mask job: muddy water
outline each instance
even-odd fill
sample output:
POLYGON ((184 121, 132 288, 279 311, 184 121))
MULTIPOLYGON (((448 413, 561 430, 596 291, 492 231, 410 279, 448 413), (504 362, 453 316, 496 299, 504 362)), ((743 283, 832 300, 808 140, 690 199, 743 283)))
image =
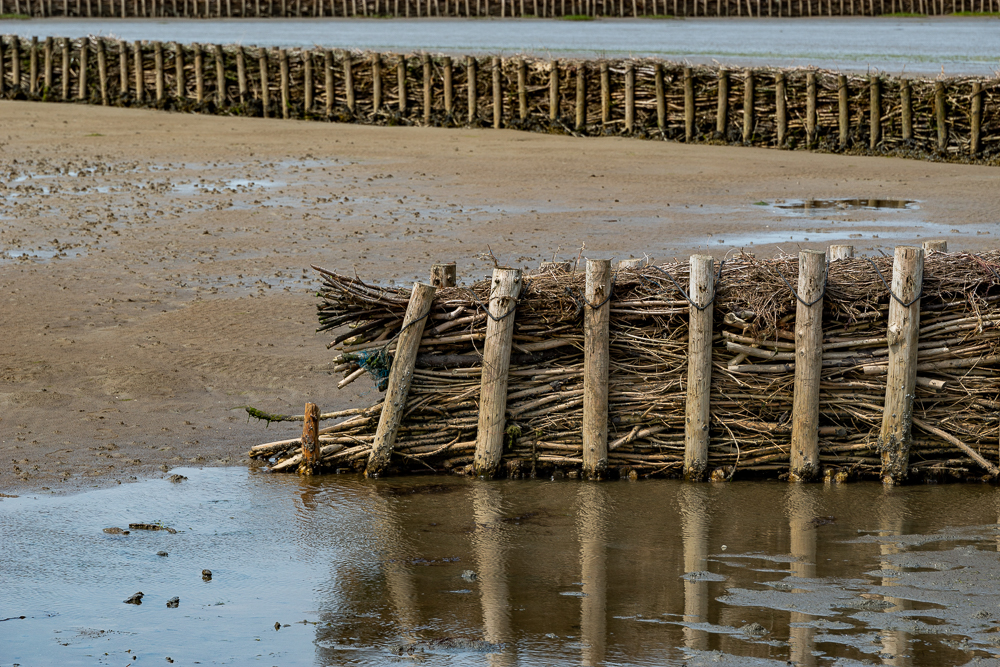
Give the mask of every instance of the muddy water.
POLYGON ((239 43, 265 46, 304 47, 320 46, 391 51, 431 51, 451 53, 527 53, 565 57, 653 56, 710 64, 716 61, 737 65, 770 66, 813 66, 865 73, 870 67, 894 73, 992 76, 1000 63, 996 47, 997 24, 994 19, 953 17, 918 19, 844 17, 808 19, 708 19, 662 20, 637 19, 578 22, 522 19, 473 21, 448 19, 392 20, 376 19, 238 20, 50 19, 26 21, 0 21, 0 32, 31 36, 80 36, 100 34, 132 39, 210 43, 239 43))
POLYGON ((0 500, 2 664, 164 664, 168 656, 176 664, 371 665, 405 661, 448 665, 679 664, 961 665, 1000 654, 1000 500, 989 486, 925 486, 885 490, 877 485, 793 487, 778 483, 693 485, 670 481, 588 484, 564 479, 490 483, 456 478, 425 477, 370 482, 348 475, 301 479, 230 469, 178 470, 187 481, 154 480, 68 497, 27 496, 0 500), (178 532, 132 530, 129 535, 109 535, 102 529, 136 522, 159 523, 178 532), (140 606, 122 603, 139 590, 145 594, 140 606), (165 606, 176 595, 178 608, 165 606))

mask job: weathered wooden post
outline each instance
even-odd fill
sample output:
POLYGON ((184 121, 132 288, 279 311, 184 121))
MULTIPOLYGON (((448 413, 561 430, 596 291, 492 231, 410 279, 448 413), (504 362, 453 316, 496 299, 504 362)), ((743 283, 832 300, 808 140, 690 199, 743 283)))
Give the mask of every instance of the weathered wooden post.
MULTIPOLYGON (((333 61, 333 53, 328 49, 323 49, 324 75, 324 93, 325 113, 328 118, 332 115, 335 102, 335 91, 333 61)), ((335 8, 331 7, 331 15, 335 14, 335 8)))
POLYGON ((901 137, 904 142, 912 141, 913 135, 912 108, 912 93, 911 82, 907 79, 903 79, 901 83, 901 88, 900 92, 901 98, 901 137))
POLYGON ((527 83, 527 65, 522 57, 517 63, 517 80, 518 90, 519 118, 523 123, 527 118, 528 112, 527 93, 526 89, 527 83))
POLYGON ((302 461, 299 468, 299 472, 305 474, 311 474, 318 461, 320 453, 319 436, 319 418, 320 412, 316 404, 307 401, 304 410, 304 422, 301 443, 302 461))
POLYGON ((729 100, 729 71, 719 69, 718 78, 718 89, 716 133, 721 140, 726 140, 728 136, 729 100))
POLYGON ((635 76, 634 63, 628 60, 625 67, 625 128, 627 132, 632 132, 634 128, 635 112, 635 76))
POLYGON ((135 94, 136 102, 142 105, 145 101, 145 77, 143 53, 141 40, 136 40, 133 44, 133 48, 135 84, 136 91, 135 94))
POLYGON ((249 91, 246 66, 246 60, 244 48, 241 46, 236 46, 236 60, 239 100, 241 105, 246 103, 249 98, 249 91))
POLYGON ((492 102, 493 112, 493 127, 498 130, 502 124, 503 103, 501 79, 501 59, 498 57, 493 57, 491 62, 492 78, 492 88, 493 98, 492 102))
POLYGON ((746 70, 744 81, 743 143, 746 144, 752 143, 755 125, 755 73, 751 70, 746 70))
POLYGON ((178 99, 186 99, 186 78, 184 50, 182 44, 173 41, 172 46, 174 53, 174 60, 175 80, 176 90, 175 94, 178 99))
POLYGON ((407 111, 408 100, 407 83, 407 63, 406 56, 401 54, 397 59, 397 107, 400 115, 405 115, 407 111))
POLYGON ((776 129, 777 147, 782 148, 786 145, 788 127, 787 112, 786 78, 784 72, 778 72, 775 76, 776 116, 776 129))
POLYGON ((447 119, 452 120, 454 108, 453 73, 453 63, 449 56, 442 57, 442 72, 444 95, 444 107, 447 119))
POLYGON ((457 279, 457 269, 455 261, 448 263, 436 263, 432 265, 430 282, 435 288, 446 287, 455 287, 457 279))
POLYGON ((391 365, 387 387, 373 445, 365 470, 366 477, 376 477, 384 473, 389 464, 391 454, 404 413, 420 343, 436 290, 434 286, 416 282, 413 287, 391 365))
MULTIPOLYGON (((60 38, 61 62, 61 83, 62 93, 61 98, 65 101, 70 100, 70 86, 71 76, 70 71, 71 51, 70 40, 67 38, 60 38)), ((99 45, 99 53, 104 52, 104 39, 98 41, 99 45)), ((0 79, 4 76, 2 64, 0 62, 0 79)), ((2 92, 2 84, 0 84, 0 92, 2 92)), ((2 60, 2 54, 0 54, 0 60, 2 60)), ((105 96, 107 91, 105 87, 105 96)))
POLYGON ((819 399, 822 364, 823 312, 826 271, 826 253, 815 250, 800 251, 798 265, 799 273, 796 298, 795 339, 795 359, 790 468, 790 479, 794 481, 811 481, 819 474, 819 399))
POLYGON ((663 67, 662 63, 654 63, 654 83, 656 99, 657 117, 657 126, 661 133, 666 129, 667 121, 667 111, 663 67))
POLYGON ((851 245, 831 245, 829 248, 829 261, 834 261, 838 260, 854 258, 855 254, 855 248, 851 245))
POLYGON ((158 41, 153 42, 154 53, 155 87, 156 102, 159 104, 163 102, 165 95, 165 80, 164 63, 162 43, 158 41))
POLYGON ((922 247, 924 251, 925 256, 930 253, 935 252, 947 252, 947 240, 927 240, 922 243, 922 247))
POLYGON ((82 100, 86 100, 88 96, 88 85, 87 74, 89 67, 89 40, 85 37, 81 42, 79 54, 79 71, 78 94, 78 99, 82 100))
POLYGON ((200 44, 193 44, 192 47, 194 58, 194 69, 196 96, 196 101, 200 106, 204 101, 204 55, 200 44))
POLYGON ((373 113, 377 115, 382 111, 382 61, 380 53, 373 53, 371 65, 372 69, 373 93, 373 113))
POLYGON ((279 57, 279 67, 281 94, 282 119, 290 119, 290 76, 288 54, 286 49, 279 49, 278 53, 279 57))
POLYGON ((883 482, 889 484, 901 482, 907 477, 909 452, 912 440, 912 413, 915 395, 917 358, 924 252, 921 247, 899 246, 895 249, 889 309, 887 337, 889 351, 887 382, 882 424, 878 441, 878 449, 881 453, 883 482))
POLYGON ((261 85, 262 116, 268 119, 270 112, 270 95, 269 72, 269 66, 267 50, 261 47, 258 56, 259 73, 261 85))
POLYGON ((522 272, 518 269, 496 268, 493 273, 488 310, 487 328, 483 355, 478 426, 476 448, 473 465, 475 474, 487 477, 495 476, 501 463, 504 436, 508 374, 517 299, 522 288, 522 272))
POLYGON ((467 56, 466 61, 467 87, 468 111, 468 122, 470 125, 475 124, 478 120, 477 69, 477 60, 472 56, 467 56))
POLYGON ((424 125, 430 125, 432 108, 432 72, 430 56, 426 53, 422 53, 421 58, 423 77, 423 121, 424 125))
POLYGON ((43 59, 44 81, 44 91, 45 95, 50 95, 53 82, 53 37, 50 36, 45 38, 43 49, 44 56, 43 59))
POLYGON ((806 123, 807 145, 810 148, 814 148, 817 141, 817 76, 815 71, 808 71, 806 76, 807 78, 807 94, 806 123))
POLYGON ((838 75, 838 111, 839 147, 844 150, 847 146, 849 141, 849 85, 847 75, 838 75))
MULTIPOLYGON (((7 49, 5 47, 3 36, 0 36, 0 96, 6 93, 6 66, 5 62, 7 49)), ((63 87, 64 91, 63 95, 63 99, 68 98, 68 92, 66 92, 66 84, 68 68, 64 64, 63 71, 63 87)), ((63 62, 66 63, 66 58, 64 54, 63 62)))
POLYGON ((971 106, 971 117, 970 154, 974 157, 980 152, 981 146, 982 104, 982 83, 977 81, 972 83, 971 106))
POLYGON ((313 55, 311 51, 307 50, 300 53, 303 64, 303 116, 306 117, 311 114, 314 102, 313 55))
POLYGON ((581 62, 576 65, 576 93, 575 116, 575 130, 581 131, 586 127, 587 113, 587 108, 586 67, 585 63, 581 62))
POLYGON ((213 46, 216 77, 216 103, 220 108, 226 105, 227 97, 227 90, 222 46, 217 44, 213 46))
POLYGON ((940 81, 935 81, 935 112, 937 131, 937 150, 943 152, 947 149, 948 140, 947 113, 946 99, 944 82, 940 81))
POLYGON ((21 57, 20 48, 20 38, 16 35, 10 35, 10 45, 12 78, 13 88, 16 90, 22 87, 21 57))
POLYGON ((29 93, 33 95, 37 94, 38 90, 38 72, 39 68, 38 57, 38 40, 37 36, 32 36, 30 41, 29 52, 29 93))
POLYGON ((611 122, 611 103, 610 76, 609 64, 605 61, 600 62, 601 102, 601 117, 603 126, 611 122))
POLYGON ((609 335, 611 286, 611 260, 587 260, 586 269, 584 320, 584 383, 582 437, 584 475, 592 480, 604 478, 608 463, 608 382, 610 361, 609 335))
POLYGON ((694 140, 695 130, 695 109, 694 86, 693 73, 691 67, 684 67, 683 72, 684 98, 685 134, 685 141, 690 142, 694 140))
POLYGON ((877 75, 870 76, 870 149, 875 150, 881 141, 881 134, 882 130, 881 121, 881 81, 877 75))
POLYGON ((704 255, 694 255, 690 257, 689 306, 689 334, 687 392, 685 412, 685 448, 684 471, 685 478, 691 481, 704 481, 708 465, 708 448, 710 433, 710 397, 712 366, 713 304, 715 294, 713 257, 704 255))
MULTIPOLYGON (((109 105, 108 77, 107 72, 107 57, 104 39, 99 39, 96 45, 98 65, 99 84, 100 88, 102 105, 106 106, 109 105)), ((66 73, 64 77, 63 88, 63 99, 68 99, 68 66, 64 71, 66 73)), ((69 59, 64 57, 64 63, 69 59)))
POLYGON ((558 60, 552 60, 550 64, 549 83, 549 121, 555 123, 560 117, 560 96, 559 92, 560 82, 558 60))
POLYGON ((356 101, 354 80, 353 73, 353 61, 350 53, 343 53, 343 67, 346 105, 350 113, 354 115, 356 108, 356 101))

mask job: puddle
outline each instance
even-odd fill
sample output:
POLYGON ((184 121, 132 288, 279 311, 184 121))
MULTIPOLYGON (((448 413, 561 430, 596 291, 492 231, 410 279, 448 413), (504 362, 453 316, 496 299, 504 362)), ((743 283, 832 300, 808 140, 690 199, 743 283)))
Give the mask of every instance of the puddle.
POLYGON ((772 204, 776 209, 785 210, 804 211, 808 212, 813 211, 844 210, 842 211, 865 209, 863 210, 903 209, 916 210, 920 208, 917 201, 909 200, 859 199, 818 199, 796 200, 777 200, 772 204))
POLYGON ((874 484, 792 487, 776 483, 688 484, 668 480, 599 484, 540 480, 487 483, 461 478, 421 477, 368 481, 352 475, 317 476, 269 475, 238 468, 174 470, 188 478, 179 484, 159 479, 65 497, 42 494, 0 499, 0 532, 4 537, 0 614, 5 664, 163 664, 168 657, 177 664, 385 664, 409 658, 447 665, 681 664, 857 664, 867 660, 930 656, 928 664, 960 665, 997 654, 1000 617, 1000 506, 993 488, 962 486, 884 488, 874 484), (127 536, 103 531, 137 522, 176 530, 131 530, 127 536), (837 516, 836 524, 815 526, 816 516, 837 516), (122 602, 141 590, 142 605, 122 602))

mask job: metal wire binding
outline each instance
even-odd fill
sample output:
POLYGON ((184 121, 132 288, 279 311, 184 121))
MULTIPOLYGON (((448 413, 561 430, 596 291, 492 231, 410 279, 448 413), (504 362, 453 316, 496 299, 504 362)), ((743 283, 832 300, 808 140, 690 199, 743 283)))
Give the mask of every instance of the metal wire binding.
POLYGON ((718 293, 717 287, 721 280, 721 275, 725 260, 720 262, 717 278, 715 282, 716 288, 711 299, 703 306, 697 304, 691 299, 687 293, 673 277, 669 272, 655 265, 650 265, 656 270, 661 272, 670 280, 692 307, 696 308, 699 311, 703 311, 713 304, 718 293))
POLYGON ((880 279, 892 298, 903 307, 907 308, 911 306, 922 298, 923 290, 923 281, 921 281, 921 290, 915 298, 909 302, 905 302, 892 291, 891 287, 885 280, 883 275, 875 263, 869 258, 865 257, 864 259, 869 262, 876 271, 880 279))
POLYGON ((787 280, 778 267, 774 265, 782 280, 798 301, 807 307, 810 307, 821 301, 825 295, 830 264, 827 261, 826 265, 823 284, 823 289, 818 297, 814 300, 810 302, 805 302, 787 280))

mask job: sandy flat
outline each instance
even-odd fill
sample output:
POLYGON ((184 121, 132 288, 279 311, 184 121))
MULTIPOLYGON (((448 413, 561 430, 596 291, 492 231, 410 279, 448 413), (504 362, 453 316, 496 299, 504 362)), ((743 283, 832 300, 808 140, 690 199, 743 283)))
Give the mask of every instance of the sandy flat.
POLYGON ((0 106, 0 181, 5 199, 0 214, 0 319, 4 341, 0 348, 0 491, 70 489, 156 475, 177 464, 242 464, 250 444, 298 435, 295 425, 249 425, 239 405, 298 415, 308 399, 329 410, 375 402, 377 393, 366 378, 338 392, 324 336, 315 334, 314 264, 388 283, 425 278, 433 261, 456 260, 462 280, 484 277, 491 264, 480 256, 489 249, 504 263, 532 268, 543 258, 650 256, 660 260, 708 251, 720 258, 741 248, 766 256, 848 242, 869 253, 928 238, 947 238, 952 250, 978 251, 996 246, 996 168, 875 158, 618 139, 581 139, 506 131, 376 127, 190 115, 69 105, 2 102, 0 106), (782 208, 810 198, 910 201, 906 209, 782 208))

